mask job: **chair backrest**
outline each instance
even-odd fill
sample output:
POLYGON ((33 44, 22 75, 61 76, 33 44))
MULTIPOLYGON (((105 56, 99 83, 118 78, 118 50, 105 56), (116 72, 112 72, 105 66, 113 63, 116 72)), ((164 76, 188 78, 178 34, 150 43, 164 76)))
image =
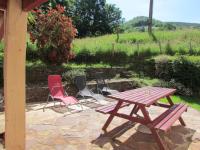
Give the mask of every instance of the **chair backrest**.
POLYGON ((64 90, 62 85, 61 76, 59 75, 49 75, 48 78, 48 85, 50 92, 51 96, 55 97, 58 96, 56 97, 63 96, 64 96, 64 90))
POLYGON ((86 86, 86 77, 83 75, 79 76, 77 76, 74 78, 74 82, 76 86, 79 90, 83 90, 86 86))
POLYGON ((104 72, 97 72, 95 75, 96 80, 97 84, 97 87, 100 89, 104 89, 102 88, 107 87, 107 85, 104 78, 103 73, 104 72))

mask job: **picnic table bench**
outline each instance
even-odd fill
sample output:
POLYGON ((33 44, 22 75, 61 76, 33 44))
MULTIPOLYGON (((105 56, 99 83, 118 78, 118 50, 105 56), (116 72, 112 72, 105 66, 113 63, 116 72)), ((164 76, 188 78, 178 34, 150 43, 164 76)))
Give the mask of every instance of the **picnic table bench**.
POLYGON ((97 108, 96 111, 104 114, 108 114, 110 115, 107 120, 102 129, 102 130, 106 131, 107 128, 112 121, 115 116, 126 119, 133 122, 139 123, 148 127, 152 133, 161 150, 165 150, 166 149, 162 140, 158 133, 159 129, 165 132, 167 132, 174 123, 175 123, 178 119, 181 124, 181 125, 185 126, 185 122, 183 120, 181 116, 183 112, 187 111, 187 105, 185 104, 174 104, 170 96, 174 94, 176 90, 176 89, 163 88, 155 87, 142 87, 144 88, 140 88, 123 92, 121 92, 111 95, 107 96, 110 98, 117 100, 119 102, 113 104, 97 108), (155 105, 155 106, 167 108, 164 112, 154 119, 151 119, 148 112, 147 108, 151 106, 151 105, 155 105), (133 109, 131 110, 130 114, 119 113, 118 110, 129 105, 133 105, 133 109), (161 99, 166 97, 167 99, 169 104, 165 104, 157 102, 161 99), (138 115, 138 114, 139 109, 141 111, 143 116, 142 117, 138 115))

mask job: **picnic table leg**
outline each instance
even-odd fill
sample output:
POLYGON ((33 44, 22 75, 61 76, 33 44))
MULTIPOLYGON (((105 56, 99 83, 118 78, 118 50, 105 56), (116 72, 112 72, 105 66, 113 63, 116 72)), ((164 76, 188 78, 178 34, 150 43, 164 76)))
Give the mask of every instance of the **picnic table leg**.
POLYGON ((117 114, 117 112, 120 108, 123 102, 119 101, 116 106, 114 110, 110 113, 110 115, 107 120, 102 129, 102 130, 106 132, 106 130, 109 125, 113 119, 115 115, 116 112, 117 114))
POLYGON ((151 131, 153 136, 154 136, 154 137, 156 141, 159 146, 160 150, 165 150, 164 144, 161 139, 161 138, 156 130, 157 129, 150 128, 151 131))
MULTIPOLYGON (((165 150, 165 147, 156 129, 155 129, 151 127, 149 129, 151 130, 152 134, 154 137, 160 149, 161 150, 165 150)), ((144 119, 148 122, 150 123, 151 121, 151 119, 148 112, 147 111, 145 107, 140 106, 140 108, 142 112, 143 116, 144 114, 144 119)), ((148 124, 146 124, 147 126, 148 128, 148 124)))
MULTIPOLYGON (((174 104, 171 98, 169 97, 171 96, 168 96, 166 97, 170 105, 173 106, 174 104)), ((180 121, 181 125, 186 126, 186 125, 183 119, 182 118, 181 116, 179 119, 179 123, 180 121)))
POLYGON ((131 117, 132 115, 137 113, 139 110, 139 106, 135 104, 130 114, 131 117))

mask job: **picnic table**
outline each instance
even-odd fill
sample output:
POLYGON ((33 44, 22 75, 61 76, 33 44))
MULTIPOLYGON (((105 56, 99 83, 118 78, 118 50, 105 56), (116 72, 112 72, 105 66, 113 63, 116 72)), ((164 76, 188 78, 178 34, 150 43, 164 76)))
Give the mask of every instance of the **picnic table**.
POLYGON ((181 116, 183 112, 187 111, 187 105, 185 104, 174 104, 171 98, 169 97, 172 95, 176 92, 176 89, 163 88, 157 87, 142 87, 144 88, 140 88, 123 92, 121 92, 111 95, 107 96, 110 98, 117 100, 117 103, 101 107, 96 109, 96 111, 105 114, 110 114, 110 115, 107 120, 102 129, 102 130, 106 132, 106 130, 112 121, 114 117, 118 117, 126 119, 132 122, 139 123, 148 127, 149 128, 157 143, 161 150, 166 150, 165 145, 162 140, 158 133, 159 129, 165 132, 167 132, 174 123, 175 123, 178 119, 181 124, 181 125, 185 126, 185 122, 183 120, 181 116), (153 119, 152 120, 150 116, 147 108, 151 106, 153 105, 166 108, 166 111, 165 111, 157 117, 153 119), (131 106, 129 105, 133 105, 133 107, 129 114, 119 113, 118 110, 126 106, 131 106), (159 103, 159 100, 166 97, 168 101, 168 104, 159 103), (142 114, 142 116, 139 115, 138 112, 140 110, 142 114))

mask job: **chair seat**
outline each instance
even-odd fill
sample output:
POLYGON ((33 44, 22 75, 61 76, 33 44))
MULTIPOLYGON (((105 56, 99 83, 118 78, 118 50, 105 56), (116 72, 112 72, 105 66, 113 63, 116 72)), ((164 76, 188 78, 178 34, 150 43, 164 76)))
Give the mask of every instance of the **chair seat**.
POLYGON ((78 101, 75 97, 71 96, 55 96, 54 98, 61 101, 62 102, 66 105, 71 105, 79 103, 78 102, 78 101))

